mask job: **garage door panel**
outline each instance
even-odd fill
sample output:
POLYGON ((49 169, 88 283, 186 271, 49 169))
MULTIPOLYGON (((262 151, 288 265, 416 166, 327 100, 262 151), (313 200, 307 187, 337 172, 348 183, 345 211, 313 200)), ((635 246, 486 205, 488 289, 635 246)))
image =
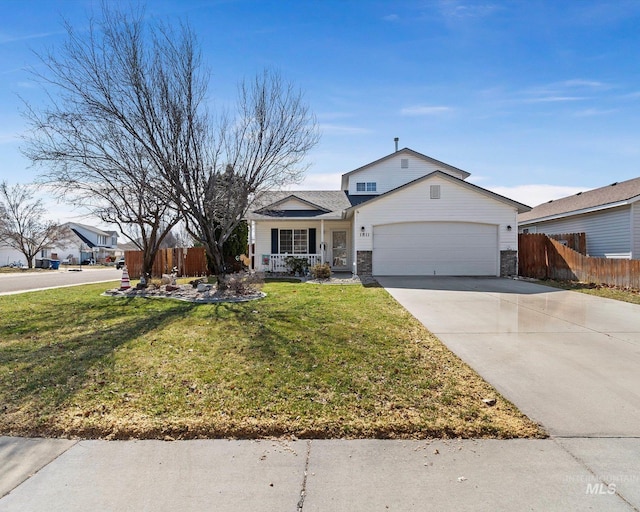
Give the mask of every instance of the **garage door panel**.
POLYGON ((375 275, 496 275, 498 262, 497 235, 497 226, 484 224, 440 222, 426 222, 422 223, 404 223, 374 227, 373 254, 373 271, 375 275))

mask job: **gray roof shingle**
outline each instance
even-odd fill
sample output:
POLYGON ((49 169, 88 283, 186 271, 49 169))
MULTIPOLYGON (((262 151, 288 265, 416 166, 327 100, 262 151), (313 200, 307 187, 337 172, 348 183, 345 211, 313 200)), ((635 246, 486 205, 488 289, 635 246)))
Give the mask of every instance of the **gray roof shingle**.
POLYGON ((343 211, 352 205, 344 191, 266 191, 257 196, 254 200, 246 217, 249 220, 261 220, 277 218, 300 218, 301 213, 292 213, 295 212, 308 212, 304 217, 312 217, 318 219, 341 219, 343 211), (266 208, 289 197, 296 197, 308 203, 318 206, 319 210, 299 210, 291 211, 274 209, 270 211, 266 208))
POLYGON ((614 183, 609 185, 538 205, 528 212, 518 215, 518 222, 521 224, 539 219, 567 214, 587 209, 594 208, 630 200, 640 196, 640 178, 635 178, 624 182, 614 183))

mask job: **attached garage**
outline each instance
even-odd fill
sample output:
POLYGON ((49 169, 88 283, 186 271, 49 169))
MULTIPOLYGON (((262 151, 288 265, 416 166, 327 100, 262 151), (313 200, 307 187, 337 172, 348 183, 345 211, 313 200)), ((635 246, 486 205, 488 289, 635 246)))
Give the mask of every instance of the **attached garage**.
POLYGON ((401 275, 494 276, 499 275, 499 258, 498 225, 464 222, 430 221, 432 222, 406 222, 373 226, 373 275, 401 275))

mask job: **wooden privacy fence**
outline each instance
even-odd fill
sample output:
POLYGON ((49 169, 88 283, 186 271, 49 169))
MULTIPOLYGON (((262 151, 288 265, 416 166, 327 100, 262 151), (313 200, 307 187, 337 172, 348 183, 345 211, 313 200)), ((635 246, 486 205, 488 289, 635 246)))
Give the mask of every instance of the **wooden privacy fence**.
POLYGON ((597 258, 583 255, 544 234, 520 234, 518 238, 519 242, 519 276, 541 279, 553 279, 575 281, 616 286, 636 289, 640 289, 640 260, 597 258))
MULTIPOLYGON (((173 268, 176 267, 179 276, 202 276, 207 274, 207 268, 205 252, 204 248, 200 247, 194 248, 172 248, 159 250, 155 259, 152 272, 152 276, 159 277, 163 274, 170 274, 173 268)), ((125 251, 125 262, 130 278, 139 278, 142 272, 142 267, 143 255, 142 251, 125 251)))
POLYGON ((564 245, 583 255, 587 255, 586 240, 586 233, 570 233, 568 234, 551 234, 547 235, 548 237, 558 241, 563 245, 564 245))

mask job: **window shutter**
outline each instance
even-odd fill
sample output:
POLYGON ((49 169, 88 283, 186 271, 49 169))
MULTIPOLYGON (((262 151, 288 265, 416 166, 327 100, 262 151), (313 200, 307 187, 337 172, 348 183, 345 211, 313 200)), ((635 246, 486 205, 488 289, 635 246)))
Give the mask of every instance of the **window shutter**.
POLYGON ((311 254, 316 254, 316 228, 310 228, 308 231, 308 253, 311 254))
POLYGON ((279 252, 278 239, 278 229, 276 228, 272 228, 271 231, 271 254, 278 254, 279 252))

